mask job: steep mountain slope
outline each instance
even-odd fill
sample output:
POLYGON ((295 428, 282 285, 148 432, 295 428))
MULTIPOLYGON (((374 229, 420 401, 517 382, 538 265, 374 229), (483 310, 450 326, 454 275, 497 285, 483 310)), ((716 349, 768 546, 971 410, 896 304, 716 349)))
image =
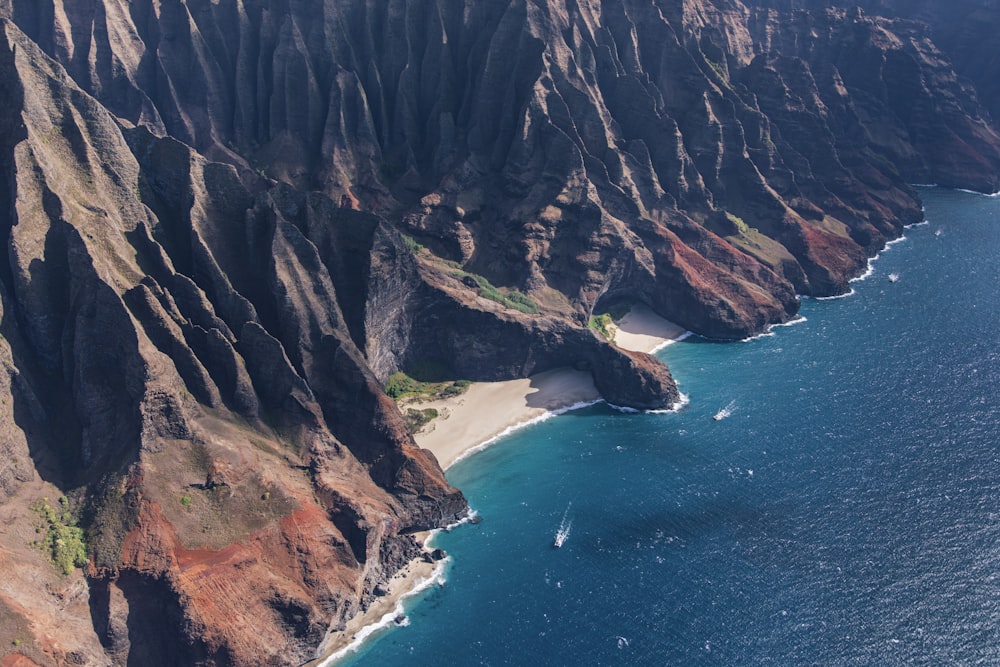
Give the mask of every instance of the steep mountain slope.
POLYGON ((933 0, 860 0, 845 2, 833 2, 829 0, 769 0, 767 4, 787 11, 793 8, 812 12, 835 4, 847 8, 860 6, 869 14, 888 17, 903 16, 923 24, 920 29, 931 37, 934 43, 945 54, 957 73, 973 84, 978 98, 994 120, 1000 117, 1000 81, 995 75, 1000 65, 1000 3, 995 0, 955 0, 948 2, 933 0))
POLYGON ((801 294, 839 294, 872 254, 922 215, 911 181, 1000 189, 1000 135, 922 24, 837 9, 799 9, 722 1, 526 2, 267 0, 0 0, 0 238, 6 251, 0 263, 0 514, 5 529, 0 550, 3 649, 43 664, 298 664, 311 656, 328 626, 341 627, 420 548, 410 533, 450 523, 467 509, 430 454, 418 449, 382 383, 395 371, 429 367, 454 378, 502 380, 566 365, 589 370, 608 401, 639 408, 660 408, 678 397, 672 378, 657 359, 621 350, 586 327, 591 316, 617 304, 640 302, 703 335, 731 340, 793 317, 801 294), (49 562, 59 545, 45 543, 74 514, 86 529, 86 566, 63 576, 49 562))

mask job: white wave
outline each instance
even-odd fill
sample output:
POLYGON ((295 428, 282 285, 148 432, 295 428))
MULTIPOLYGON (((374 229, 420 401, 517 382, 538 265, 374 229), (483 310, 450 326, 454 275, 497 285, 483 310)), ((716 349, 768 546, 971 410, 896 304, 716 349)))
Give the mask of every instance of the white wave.
POLYGON ((969 189, 957 188, 957 191, 970 194, 982 196, 983 197, 992 198, 1000 196, 1000 191, 992 193, 985 193, 972 190, 969 189))
POLYGON ((681 392, 677 401, 668 408, 648 410, 644 411, 647 414, 675 414, 690 403, 690 399, 688 395, 681 392))
MULTIPOLYGON (((874 263, 882 256, 880 255, 890 249, 894 245, 906 240, 908 237, 904 234, 898 238, 887 242, 884 248, 877 254, 867 260, 866 269, 859 275, 853 278, 849 279, 848 283, 855 283, 863 281, 871 277, 875 273, 874 263)), ((825 301, 846 298, 854 295, 855 291, 852 287, 848 292, 836 295, 819 297, 804 297, 807 298, 812 298, 818 301, 825 301)), ((925 220, 910 226, 930 224, 925 220)))
POLYGON ((818 301, 828 301, 846 298, 854 295, 856 292, 853 288, 848 292, 838 295, 819 297, 811 297, 818 301))
POLYGON ((402 604, 404 600, 420 593, 434 585, 444 583, 446 564, 450 561, 449 557, 440 561, 430 577, 419 579, 412 588, 401 596, 393 609, 385 614, 377 621, 363 627, 354 635, 351 643, 321 660, 315 667, 329 667, 350 653, 356 652, 364 643, 367 638, 382 629, 395 625, 402 627, 409 625, 408 619, 402 623, 396 623, 396 619, 401 617, 405 618, 405 611, 402 604))
POLYGON ((686 331, 675 338, 663 342, 654 347, 649 353, 654 354, 678 342, 685 340, 694 334, 690 331, 686 331))
POLYGON ((548 414, 550 417, 564 414, 573 411, 590 407, 602 402, 602 399, 596 399, 596 400, 580 402, 564 407, 551 410, 548 414))
POLYGON ((738 342, 746 343, 769 337, 772 337, 776 335, 770 328, 766 331, 761 333, 741 339, 738 342))
POLYGON ((804 316, 799 316, 786 322, 778 323, 769 326, 770 329, 782 327, 788 327, 793 326, 807 322, 809 320, 804 316))
POLYGON ((884 252, 890 249, 895 245, 907 240, 907 236, 904 234, 897 238, 889 241, 885 245, 885 246, 881 252, 884 252))
POLYGON ((878 255, 874 257, 868 259, 866 270, 860 275, 856 277, 849 280, 850 283, 859 282, 865 280, 873 275, 874 271, 873 263, 877 259, 878 255))
POLYGON ((470 507, 464 516, 451 524, 447 525, 442 528, 433 530, 427 540, 425 540, 425 544, 429 544, 432 537, 440 531, 449 532, 460 526, 474 521, 478 516, 478 512, 470 507))
POLYGON ((685 394, 679 391, 679 397, 677 401, 667 408, 649 409, 638 409, 625 406, 616 405, 607 401, 601 401, 611 409, 626 414, 672 414, 676 413, 682 408, 690 403, 690 398, 685 394))
MULTIPOLYGON (((992 193, 985 193, 969 189, 959 188, 955 188, 956 191, 966 193, 988 197, 996 197, 1000 196, 1000 191, 992 193)), ((931 188, 942 187, 938 184, 918 184, 914 183, 909 185, 916 188, 931 188)))
MULTIPOLYGON (((556 416, 602 403, 614 410, 628 414, 637 414, 641 413, 658 414, 675 413, 690 402, 688 396, 681 393, 678 400, 668 408, 644 410, 612 404, 604 399, 598 399, 580 402, 560 408, 553 409, 529 419, 514 424, 486 440, 464 451, 452 461, 448 468, 463 460, 492 446, 501 440, 522 429, 548 420, 556 416)), ((470 512, 470 515, 462 519, 451 526, 444 528, 447 530, 470 521, 474 518, 475 512, 470 512)))
POLYGON ((742 339, 738 342, 749 342, 760 339, 770 337, 776 335, 774 331, 777 328, 794 326, 808 321, 806 317, 801 315, 786 322, 775 323, 768 326, 765 332, 742 339))
MULTIPOLYGON (((448 468, 463 460, 492 446, 501 440, 522 429, 548 420, 552 418, 569 412, 586 408, 602 403, 614 410, 628 414, 659 414, 676 413, 690 402, 687 395, 680 393, 677 401, 668 408, 644 410, 623 406, 619 406, 602 399, 579 402, 560 408, 553 409, 529 419, 517 423, 506 428, 501 432, 478 444, 464 451, 452 461, 448 468)), ((457 522, 454 526, 471 521, 475 513, 471 512, 469 516, 457 522)), ((692 335, 690 331, 686 335, 692 335)), ((451 526, 445 529, 450 530, 451 526)))
POLYGON ((488 439, 464 451, 451 462, 449 468, 472 455, 480 452, 490 447, 513 433, 529 426, 543 422, 556 416, 595 405, 602 402, 602 398, 591 401, 578 402, 568 406, 551 410, 531 418, 512 425, 488 439))
POLYGON ((919 222, 911 223, 907 225, 903 225, 905 229, 922 226, 929 225, 930 221, 925 218, 919 222))

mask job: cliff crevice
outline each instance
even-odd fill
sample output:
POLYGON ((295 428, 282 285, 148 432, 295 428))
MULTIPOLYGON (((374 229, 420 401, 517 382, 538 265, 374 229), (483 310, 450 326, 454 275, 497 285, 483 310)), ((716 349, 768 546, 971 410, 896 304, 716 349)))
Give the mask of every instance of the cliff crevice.
POLYGON ((0 605, 16 628, 37 628, 21 656, 40 664, 298 664, 310 657, 328 627, 343 627, 419 549, 411 533, 451 523, 468 509, 430 453, 419 449, 383 384, 392 373, 430 367, 452 379, 499 381, 566 366, 588 371, 609 403, 659 409, 677 400, 677 387, 661 361, 619 349, 587 327, 591 317, 636 302, 707 338, 739 339, 794 317, 801 297, 843 294, 873 254, 923 216, 914 181, 993 192, 1000 189, 995 40, 986 33, 998 15, 994 0, 959 0, 956 6, 871 0, 856 8, 802 0, 471 2, 459 0, 412 1, 0 0, 0 371, 0 520, 4 525, 0 605), (42 501, 86 528, 88 565, 62 576, 32 543, 42 501))

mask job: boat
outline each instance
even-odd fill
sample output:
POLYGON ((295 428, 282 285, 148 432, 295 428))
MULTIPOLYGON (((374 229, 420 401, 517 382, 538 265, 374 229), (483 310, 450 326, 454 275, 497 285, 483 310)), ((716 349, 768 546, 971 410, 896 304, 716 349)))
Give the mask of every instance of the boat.
POLYGON ((888 277, 889 281, 893 283, 898 281, 900 277, 900 275, 896 273, 890 273, 888 277))
POLYGON ((943 232, 941 229, 937 229, 934 234, 936 237, 940 237, 941 236, 943 232))
POLYGON ((728 417, 732 414, 733 408, 735 404, 735 401, 731 401, 731 402, 721 409, 713 416, 713 420, 720 421, 728 417))
POLYGON ((571 502, 567 507, 565 511, 559 527, 554 537, 553 546, 556 548, 560 548, 569 536, 572 524, 572 520, 567 516, 571 506, 571 502))

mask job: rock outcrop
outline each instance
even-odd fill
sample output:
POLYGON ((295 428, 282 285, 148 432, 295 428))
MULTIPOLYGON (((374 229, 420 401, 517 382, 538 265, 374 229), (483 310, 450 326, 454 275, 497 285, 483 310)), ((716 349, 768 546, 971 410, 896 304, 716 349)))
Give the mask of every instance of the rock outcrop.
MULTIPOLYGON (((984 63, 961 45, 970 20, 927 27, 928 4, 907 19, 892 18, 888 0, 867 12, 788 0, 509 2, 426 1, 0 0, 0 380, 0 569, 0 641, 23 664, 298 664, 311 657, 326 631, 356 614, 419 549, 412 533, 448 524, 467 510, 430 453, 418 449, 383 384, 393 372, 428 367, 456 379, 505 380, 562 366, 588 370, 609 403, 655 409, 677 400, 667 367, 651 356, 622 351, 587 327, 591 317, 620 304, 641 303, 702 336, 737 339, 794 317, 800 295, 841 294, 874 253, 922 215, 913 181, 1000 190, 1000 133, 948 56, 970 72, 984 63), (63 576, 48 562, 43 514, 82 522, 88 565, 63 576)), ((992 79, 972 77, 993 102, 992 79)), ((989 14, 993 1, 961 0, 989 14)))
MULTIPOLYGON (((28 508, 43 494, 78 506, 88 528, 87 586, 75 574, 67 584, 15 529, 10 550, 3 550, 4 601, 38 627, 74 586, 90 621, 84 631, 36 634, 37 650, 60 664, 78 653, 92 660, 153 664, 284 664, 309 658, 329 628, 352 616, 418 550, 411 533, 455 521, 465 512, 464 498, 446 482, 432 456, 416 447, 402 419, 352 339, 319 248, 279 210, 265 184, 256 195, 241 182, 233 166, 209 162, 177 140, 122 125, 10 22, 4 22, 0 58, 5 106, 0 135, 6 163, 2 332, 4 437, 0 479, 11 524, 26 528, 39 519, 28 508)), ((341 247, 342 252, 367 253, 366 247, 341 247)))

